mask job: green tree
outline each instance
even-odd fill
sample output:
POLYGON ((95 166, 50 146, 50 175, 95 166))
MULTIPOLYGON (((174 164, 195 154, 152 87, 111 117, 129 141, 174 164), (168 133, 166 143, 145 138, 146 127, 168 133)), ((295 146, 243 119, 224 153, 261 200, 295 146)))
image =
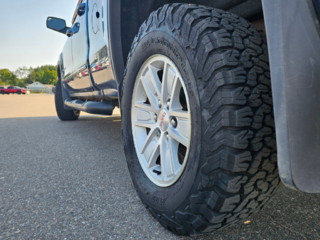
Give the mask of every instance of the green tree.
POLYGON ((30 67, 30 68, 25 67, 21 67, 16 70, 15 73, 19 78, 17 82, 15 83, 17 84, 25 86, 31 84, 35 82, 39 82, 43 84, 51 84, 56 85, 57 73, 57 66, 49 65, 44 65, 34 68, 30 67))
POLYGON ((15 72, 16 75, 21 79, 26 78, 29 74, 31 71, 31 69, 26 67, 27 66, 22 66, 24 67, 19 67, 15 72))
POLYGON ((33 82, 30 78, 26 78, 24 81, 25 84, 28 85, 33 83, 33 82))
POLYGON ((16 86, 18 83, 18 79, 16 75, 8 69, 0 69, 0 82, 4 85, 10 84, 12 86, 16 86))
POLYGON ((52 83, 55 87, 57 84, 57 80, 55 79, 53 79, 52 83))
POLYGON ((36 75, 35 71, 32 70, 34 69, 30 70, 30 72, 27 77, 25 81, 26 84, 30 84, 36 81, 36 75))
POLYGON ((38 82, 45 84, 52 84, 54 79, 58 78, 57 77, 57 75, 56 66, 48 65, 44 65, 39 67, 29 69, 29 73, 26 80, 25 79, 25 83, 38 82))
POLYGON ((25 87, 25 85, 24 81, 19 81, 17 85, 20 87, 25 87))
POLYGON ((48 69, 46 69, 42 77, 41 82, 41 83, 46 84, 51 84, 53 83, 53 79, 54 81, 57 77, 57 72, 55 71, 51 71, 48 69))
POLYGON ((35 73, 36 77, 35 75, 36 82, 37 81, 42 83, 43 81, 44 71, 41 69, 35 69, 35 73))

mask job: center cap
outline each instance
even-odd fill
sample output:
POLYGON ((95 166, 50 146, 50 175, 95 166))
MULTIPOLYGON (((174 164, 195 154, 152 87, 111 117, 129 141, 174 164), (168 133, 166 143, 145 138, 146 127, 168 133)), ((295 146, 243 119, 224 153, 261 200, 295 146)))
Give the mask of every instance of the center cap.
POLYGON ((158 117, 159 126, 162 131, 166 131, 168 129, 169 125, 169 116, 167 112, 163 109, 160 112, 160 113, 158 117))

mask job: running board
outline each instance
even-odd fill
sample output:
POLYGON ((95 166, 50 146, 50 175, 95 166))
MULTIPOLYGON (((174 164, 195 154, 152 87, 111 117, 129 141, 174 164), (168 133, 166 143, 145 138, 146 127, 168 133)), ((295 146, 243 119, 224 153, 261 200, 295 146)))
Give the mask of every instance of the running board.
POLYGON ((112 103, 110 102, 101 102, 87 101, 67 99, 64 102, 65 106, 81 111, 93 114, 110 115, 112 115, 114 107, 112 103))

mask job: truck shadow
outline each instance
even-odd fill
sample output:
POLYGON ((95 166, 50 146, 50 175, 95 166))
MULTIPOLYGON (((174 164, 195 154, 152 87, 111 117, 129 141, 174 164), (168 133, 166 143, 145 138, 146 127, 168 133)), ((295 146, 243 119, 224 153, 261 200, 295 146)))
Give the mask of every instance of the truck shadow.
MULTIPOLYGON (((93 237, 105 239, 114 236, 118 238, 141 238, 153 235, 157 239, 186 239, 175 236, 161 226, 149 213, 138 198, 130 178, 124 154, 121 132, 121 116, 102 117, 94 116, 81 116, 78 121, 68 122, 59 121, 57 117, 40 117, 0 119, 0 144, 1 148, 0 169, 0 237, 10 235, 13 227, 21 231, 14 236, 20 238, 49 238, 59 231, 64 238, 79 239, 93 237), (36 227, 37 231, 31 233, 27 231, 36 227)), ((320 217, 319 210, 320 194, 311 195, 293 191, 281 186, 273 200, 260 212, 247 220, 212 234, 189 238, 191 239, 320 239, 320 217)))

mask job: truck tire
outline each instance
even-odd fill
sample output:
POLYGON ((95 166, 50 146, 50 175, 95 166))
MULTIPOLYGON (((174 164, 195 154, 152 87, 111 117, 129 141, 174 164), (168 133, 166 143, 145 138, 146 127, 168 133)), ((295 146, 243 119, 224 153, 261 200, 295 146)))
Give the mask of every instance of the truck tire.
POLYGON ((164 227, 179 235, 194 235, 212 232, 245 219, 264 206, 270 200, 280 183, 277 167, 277 158, 269 66, 266 39, 262 32, 242 18, 230 13, 220 10, 192 4, 169 4, 152 13, 143 24, 134 40, 128 58, 123 81, 123 95, 121 99, 122 129, 125 153, 130 174, 137 193, 145 206, 164 227), (168 99, 168 113, 163 104, 166 98, 161 95, 166 95, 168 99), (180 175, 172 182, 177 171, 180 175), (180 150, 181 143, 185 148, 180 150))
POLYGON ((69 121, 76 120, 78 119, 80 115, 80 111, 76 110, 67 110, 64 108, 64 104, 62 92, 61 79, 58 79, 57 86, 56 84, 55 100, 55 104, 57 115, 61 121, 69 121))

